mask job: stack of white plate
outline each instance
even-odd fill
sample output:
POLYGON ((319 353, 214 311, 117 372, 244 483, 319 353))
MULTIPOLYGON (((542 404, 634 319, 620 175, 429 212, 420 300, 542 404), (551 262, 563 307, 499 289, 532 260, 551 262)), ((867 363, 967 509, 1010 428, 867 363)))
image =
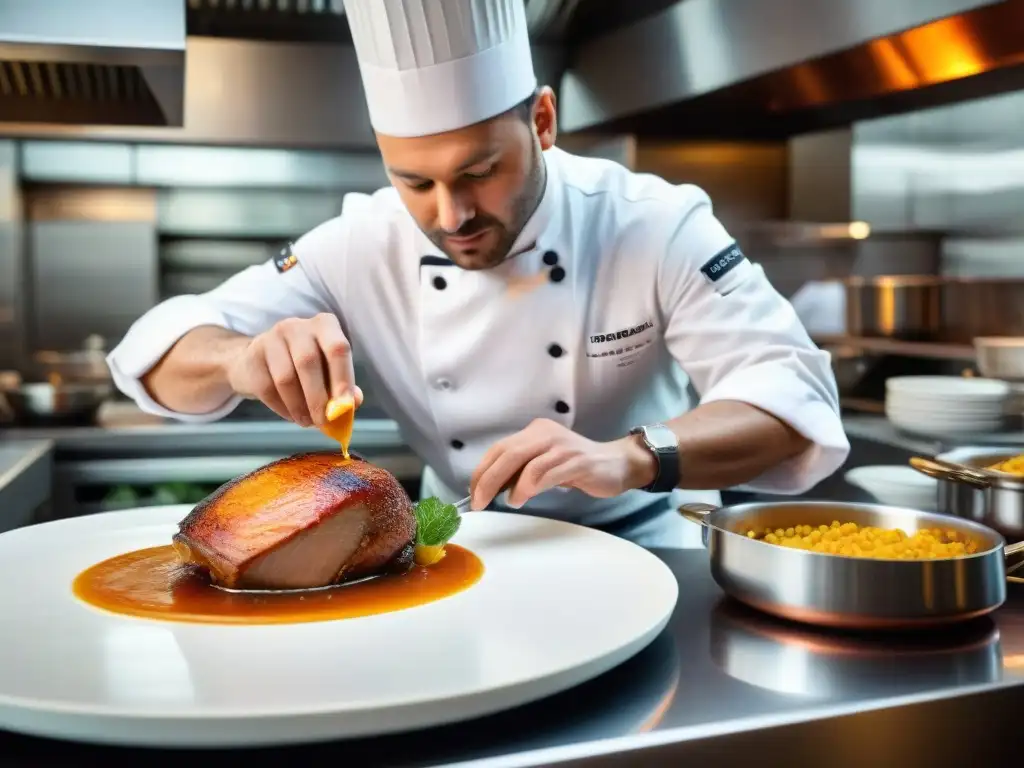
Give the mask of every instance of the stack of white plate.
POLYGON ((908 466, 894 465, 874 465, 854 468, 844 475, 847 482, 864 490, 880 503, 893 506, 904 507, 925 511, 935 511, 937 504, 937 481, 908 466))
POLYGON ((991 379, 932 376, 907 376, 887 379, 885 411, 890 422, 901 429, 922 434, 981 434, 999 431, 1004 425, 1010 389, 1009 383, 991 379))

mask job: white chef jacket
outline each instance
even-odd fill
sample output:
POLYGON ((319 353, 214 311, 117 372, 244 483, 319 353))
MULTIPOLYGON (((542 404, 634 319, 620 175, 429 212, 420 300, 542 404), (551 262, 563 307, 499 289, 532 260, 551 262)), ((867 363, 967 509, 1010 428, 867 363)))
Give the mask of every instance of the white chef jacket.
MULTIPOLYGON (((829 356, 812 343, 788 301, 773 289, 760 266, 749 261, 714 215, 708 195, 693 185, 675 185, 606 160, 578 157, 552 147, 544 153, 548 176, 542 199, 504 263, 486 271, 463 271, 423 235, 391 186, 370 194, 346 194, 340 215, 311 230, 291 245, 291 257, 249 267, 207 293, 174 297, 153 308, 133 325, 108 359, 115 384, 147 412, 190 422, 221 419, 239 404, 237 397, 210 414, 173 413, 150 398, 139 380, 182 335, 201 325, 214 325, 255 336, 285 318, 335 313, 365 369, 364 381, 427 466, 422 493, 452 500, 465 495, 471 474, 487 448, 538 418, 549 418, 595 441, 620 438, 635 426, 666 421, 692 408, 691 386, 702 402, 742 400, 777 416, 812 441, 807 451, 756 478, 747 489, 783 494, 800 494, 841 467, 848 453, 829 356)), ((522 511, 597 526, 619 526, 624 535, 647 544, 699 546, 699 529, 673 513, 651 517, 648 510, 684 500, 720 501, 718 492, 682 492, 656 497, 636 489, 614 499, 595 499, 573 490, 554 489, 529 501, 522 511)))

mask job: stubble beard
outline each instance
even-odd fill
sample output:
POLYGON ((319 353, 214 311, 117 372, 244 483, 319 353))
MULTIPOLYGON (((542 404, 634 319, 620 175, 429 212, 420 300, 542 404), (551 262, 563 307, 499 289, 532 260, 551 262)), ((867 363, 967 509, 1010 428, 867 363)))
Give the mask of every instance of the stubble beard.
POLYGON ((429 239, 459 267, 471 271, 489 269, 497 266, 507 259, 517 238, 537 208, 544 193, 546 182, 546 170, 539 144, 535 139, 532 146, 531 169, 521 192, 513 202, 512 211, 512 225, 508 227, 493 217, 487 215, 475 217, 459 229, 458 235, 470 235, 474 232, 487 227, 494 227, 498 235, 497 243, 486 252, 473 255, 469 263, 461 256, 452 254, 445 246, 444 233, 438 232, 426 233, 429 239))

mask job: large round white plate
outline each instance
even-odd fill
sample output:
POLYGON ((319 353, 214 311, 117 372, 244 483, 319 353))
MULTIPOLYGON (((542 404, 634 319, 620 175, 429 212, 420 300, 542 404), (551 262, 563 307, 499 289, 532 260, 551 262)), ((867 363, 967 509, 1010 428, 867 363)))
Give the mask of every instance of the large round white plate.
POLYGON ((32 526, 0 534, 0 728, 42 736, 112 744, 155 746, 245 746, 294 743, 382 734, 453 722, 510 708, 562 691, 611 669, 647 646, 666 625, 678 599, 678 582, 665 564, 646 550, 616 537, 576 525, 523 515, 483 512, 466 514, 455 540, 482 558, 486 572, 476 586, 441 601, 402 611, 363 618, 288 625, 220 626, 138 619, 109 614, 79 602, 70 591, 74 576, 94 563, 125 551, 167 543, 189 506, 118 511, 32 526))

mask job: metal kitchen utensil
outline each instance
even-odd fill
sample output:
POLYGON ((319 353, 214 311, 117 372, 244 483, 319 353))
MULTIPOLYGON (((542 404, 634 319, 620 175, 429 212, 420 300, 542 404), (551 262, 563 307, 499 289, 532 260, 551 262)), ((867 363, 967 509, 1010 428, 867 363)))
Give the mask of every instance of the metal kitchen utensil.
POLYGON ((702 538, 709 551, 712 577, 729 596, 767 613, 804 623, 859 629, 897 629, 948 624, 981 616, 996 610, 1006 600, 1007 558, 1024 551, 1024 543, 1007 546, 1002 535, 982 524, 934 513, 878 504, 810 501, 744 503, 721 508, 706 504, 686 504, 679 508, 679 514, 702 527, 702 538), (930 560, 888 560, 831 555, 770 544, 744 535, 751 528, 784 528, 799 524, 828 525, 834 520, 907 531, 937 527, 955 530, 981 543, 982 551, 971 556, 930 560))
MULTIPOLYGON (((468 510, 471 500, 471 496, 467 496, 454 503, 454 505, 459 513, 462 513, 468 510)), ((521 470, 515 473, 501 488, 498 493, 502 493, 508 491, 517 480, 521 474, 521 470)))
POLYGON ((989 527, 1011 540, 1024 539, 1024 479, 1007 474, 988 471, 984 468, 1024 452, 1024 446, 1010 446, 992 447, 967 446, 944 453, 929 459, 914 456, 909 463, 917 470, 938 480, 936 509, 939 513, 973 521, 989 527))

